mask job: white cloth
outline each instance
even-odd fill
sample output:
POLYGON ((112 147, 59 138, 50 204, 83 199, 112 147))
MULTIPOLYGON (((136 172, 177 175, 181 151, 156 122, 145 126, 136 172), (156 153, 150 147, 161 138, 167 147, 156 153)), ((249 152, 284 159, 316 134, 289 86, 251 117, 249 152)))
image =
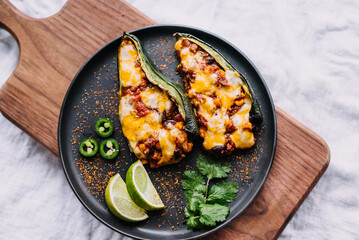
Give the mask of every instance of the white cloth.
MULTIPOLYGON (((280 239, 359 239, 359 145, 359 2, 354 0, 340 1, 235 1, 183 0, 179 1, 157 0, 158 1, 130 0, 131 4, 159 23, 166 24, 184 24, 199 27, 213 32, 229 40, 243 51, 256 65, 266 81, 276 104, 324 138, 331 147, 331 163, 328 170, 281 235, 280 239)), ((64 176, 59 159, 0 115, 0 239, 123 239, 121 235, 114 232, 95 219, 80 203, 72 192, 64 176)), ((4 30, 0 30, 0 86, 6 81, 17 64, 18 48, 14 39, 4 30)), ((11 2, 22 11, 34 17, 43 17, 52 15, 62 7, 66 0, 12 0, 11 2)))

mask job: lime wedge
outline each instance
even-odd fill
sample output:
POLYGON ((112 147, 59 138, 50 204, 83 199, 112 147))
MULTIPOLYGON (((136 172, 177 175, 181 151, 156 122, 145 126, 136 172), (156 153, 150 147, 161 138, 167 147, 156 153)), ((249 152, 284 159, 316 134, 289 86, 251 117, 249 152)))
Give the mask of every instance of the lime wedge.
POLYGON ((149 210, 155 210, 162 209, 165 207, 158 193, 152 183, 143 165, 139 159, 138 161, 132 164, 127 172, 126 177, 126 184, 128 192, 131 197, 136 204, 144 209, 149 210))
POLYGON ((106 188, 105 195, 105 199, 108 206, 111 212, 119 218, 131 222, 136 222, 144 220, 148 218, 148 216, 145 211, 145 210, 136 205, 132 200, 127 191, 125 183, 119 174, 115 174, 110 180, 106 188))

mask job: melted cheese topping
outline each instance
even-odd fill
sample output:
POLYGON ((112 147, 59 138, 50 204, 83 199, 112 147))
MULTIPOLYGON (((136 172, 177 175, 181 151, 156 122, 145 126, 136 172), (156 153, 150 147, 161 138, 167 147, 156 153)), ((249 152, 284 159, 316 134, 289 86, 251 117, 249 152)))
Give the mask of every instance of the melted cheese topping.
MULTIPOLYGON (((182 149, 186 148, 185 152, 192 150, 192 143, 188 143, 187 138, 187 134, 184 130, 184 126, 183 122, 179 122, 165 126, 162 123, 163 114, 170 109, 173 104, 166 92, 156 86, 148 85, 140 92, 140 100, 135 100, 131 94, 122 94, 120 91, 120 100, 119 113, 124 136, 128 139, 131 149, 137 157, 145 162, 150 160, 151 166, 156 167, 171 164, 179 162, 181 158, 175 158, 174 154, 177 147, 176 143, 182 142, 182 149), (144 143, 149 138, 159 143, 160 149, 158 149, 152 145, 150 151, 160 151, 160 159, 151 159, 144 143), (141 101, 150 113, 140 117, 136 108, 137 104, 136 101, 141 101)), ((120 52, 119 56, 121 89, 140 85, 147 82, 143 77, 143 72, 141 75, 141 68, 134 63, 138 60, 138 55, 132 42, 128 41, 123 41, 120 48, 120 52)))
POLYGON ((205 61, 206 54, 203 50, 194 52, 190 51, 190 46, 182 46, 182 38, 176 42, 175 47, 180 57, 182 67, 187 69, 196 74, 193 82, 186 82, 188 96, 191 98, 194 105, 199 102, 197 109, 195 114, 203 116, 207 123, 207 127, 200 126, 200 135, 204 140, 203 145, 205 149, 210 150, 214 147, 219 146, 224 146, 229 141, 233 141, 235 148, 245 149, 254 145, 254 136, 251 130, 252 125, 249 121, 249 112, 251 108, 252 102, 247 86, 243 84, 242 80, 238 72, 226 70, 225 72, 221 69, 215 71, 211 71, 213 66, 208 66, 205 61), (231 116, 227 113, 239 98, 244 102, 236 102, 240 105, 240 109, 231 116), (219 74, 224 75, 228 82, 228 86, 224 86, 218 83, 218 78, 219 74), (237 130, 230 133, 227 132, 227 125, 233 123, 237 130))
POLYGON ((141 97, 141 101, 144 103, 146 107, 153 109, 158 109, 160 113, 164 112, 166 110, 168 111, 171 107, 171 102, 166 93, 158 87, 154 87, 150 88, 146 88, 145 90, 140 93, 141 97))
POLYGON ((123 87, 127 87, 136 86, 144 82, 144 79, 141 78, 141 68, 135 66, 135 61, 138 60, 138 55, 135 47, 131 44, 128 45, 121 45, 120 53, 121 59, 120 69, 121 79, 121 83, 123 87))

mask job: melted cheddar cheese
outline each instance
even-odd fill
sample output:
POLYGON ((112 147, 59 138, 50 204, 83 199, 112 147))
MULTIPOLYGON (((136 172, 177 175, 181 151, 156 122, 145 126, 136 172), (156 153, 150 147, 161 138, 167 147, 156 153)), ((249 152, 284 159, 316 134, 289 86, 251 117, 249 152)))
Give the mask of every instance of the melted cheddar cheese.
POLYGON ((171 107, 172 103, 165 92, 158 87, 154 87, 150 88, 147 88, 143 91, 140 93, 141 97, 141 101, 145 104, 146 107, 153 109, 158 109, 160 113, 162 113, 166 110, 167 111, 169 111, 170 107, 171 107))
POLYGON ((137 66, 136 65, 135 63, 138 59, 138 55, 136 50, 134 46, 132 45, 123 45, 120 50, 121 62, 120 66, 121 84, 124 87, 129 87, 138 85, 144 82, 144 80, 141 76, 141 67, 137 66))
POLYGON ((120 98, 119 114, 124 136, 128 139, 131 150, 135 155, 145 163, 150 162, 150 167, 158 167, 163 165, 167 165, 179 162, 184 157, 183 153, 188 152, 192 149, 192 144, 187 141, 187 134, 184 130, 184 121, 172 121, 164 126, 163 121, 164 115, 171 110, 173 103, 165 91, 149 83, 139 63, 139 57, 134 44, 129 40, 124 40, 121 44, 119 54, 119 72, 121 85, 119 94, 120 98), (178 156, 174 156, 177 149, 182 153, 178 156), (136 90, 141 85, 141 90, 136 92, 136 90))
POLYGON ((252 129, 252 125, 249 120, 249 112, 251 108, 252 102, 247 86, 243 84, 238 72, 230 71, 225 71, 216 63, 207 64, 206 59, 209 55, 197 45, 191 51, 191 46, 196 44, 192 42, 183 44, 184 39, 181 38, 174 44, 181 62, 177 69, 183 73, 187 93, 195 107, 195 112, 198 118, 198 120, 200 115, 205 120, 199 120, 200 124, 200 136, 204 139, 203 146, 206 150, 220 149, 224 152, 229 153, 236 148, 244 149, 253 146, 255 141, 252 129), (235 148, 225 151, 229 142, 235 148), (219 78, 224 79, 227 84, 220 84, 219 78), (231 112, 234 105, 236 111, 231 112), (233 124, 235 128, 231 127, 233 124))

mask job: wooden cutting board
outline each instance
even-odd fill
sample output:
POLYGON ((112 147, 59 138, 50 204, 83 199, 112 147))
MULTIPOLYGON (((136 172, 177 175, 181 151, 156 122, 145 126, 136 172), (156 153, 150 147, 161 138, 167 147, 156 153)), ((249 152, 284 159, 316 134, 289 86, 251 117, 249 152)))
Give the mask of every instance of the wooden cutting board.
MULTIPOLYGON (((14 72, 3 86, 0 95, 0 109, 3 115, 54 153, 58 155, 57 140, 57 131, 60 108, 68 86, 79 69, 89 57, 107 42, 127 31, 156 23, 144 15, 127 3, 120 0, 69 0, 62 10, 54 16, 42 19, 34 19, 23 14, 6 0, 0 0, 0 22, 3 27, 11 32, 18 42, 20 50, 20 56, 18 65, 14 72)), ((276 154, 272 169, 261 191, 254 201, 246 211, 227 226, 213 235, 209 239, 271 239, 277 238, 328 167, 330 156, 329 149, 324 140, 283 111, 277 107, 278 135, 278 141, 276 154)))

